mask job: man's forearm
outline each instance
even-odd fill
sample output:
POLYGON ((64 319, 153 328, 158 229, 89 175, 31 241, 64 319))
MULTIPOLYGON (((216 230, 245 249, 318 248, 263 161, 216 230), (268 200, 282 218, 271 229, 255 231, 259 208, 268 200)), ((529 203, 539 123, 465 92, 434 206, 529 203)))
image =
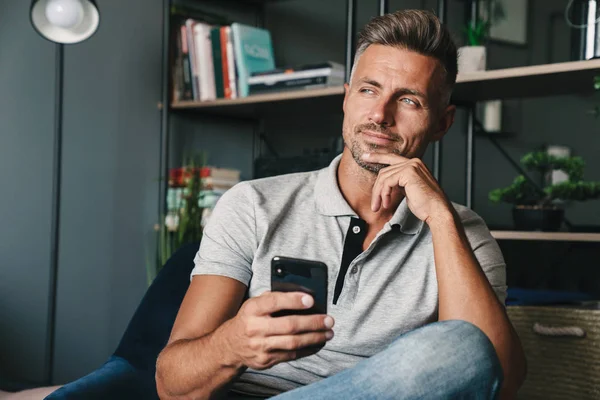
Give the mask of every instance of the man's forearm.
POLYGON ((453 211, 429 224, 432 234, 439 295, 439 320, 445 320, 456 319, 470 322, 479 328, 489 337, 495 348, 504 371, 505 379, 505 386, 509 392, 515 387, 520 385, 525 373, 525 362, 518 338, 505 312, 504 307, 500 303, 473 253, 458 216, 453 211))
POLYGON ((158 393, 162 400, 169 399, 190 398, 207 399, 224 390, 237 377, 245 370, 227 349, 221 336, 221 328, 200 338, 179 340, 168 345, 161 353, 157 361, 156 378, 158 393))

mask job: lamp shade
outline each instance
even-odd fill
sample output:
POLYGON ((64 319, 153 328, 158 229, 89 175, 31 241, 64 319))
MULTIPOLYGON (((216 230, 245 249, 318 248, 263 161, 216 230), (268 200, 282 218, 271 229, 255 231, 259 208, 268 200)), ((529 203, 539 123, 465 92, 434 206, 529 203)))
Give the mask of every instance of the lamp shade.
POLYGON ((31 22, 36 31, 45 38, 55 43, 70 44, 78 43, 87 39, 95 33, 99 25, 100 18, 98 9, 95 0, 33 0, 31 4, 30 13, 31 22))

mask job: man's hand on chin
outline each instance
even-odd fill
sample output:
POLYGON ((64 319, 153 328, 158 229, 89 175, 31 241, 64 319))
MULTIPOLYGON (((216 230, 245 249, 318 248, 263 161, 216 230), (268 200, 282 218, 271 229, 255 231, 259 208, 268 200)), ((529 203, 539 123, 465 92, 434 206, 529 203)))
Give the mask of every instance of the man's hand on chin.
POLYGON ((383 164, 388 166, 380 170, 372 191, 371 210, 376 212, 383 208, 391 207, 392 201, 391 196, 394 189, 399 189, 406 198, 408 207, 416 217, 430 225, 437 221, 448 221, 453 215, 452 207, 444 192, 421 159, 415 158, 410 159, 391 153, 366 153, 361 157, 364 162, 376 164, 383 164))

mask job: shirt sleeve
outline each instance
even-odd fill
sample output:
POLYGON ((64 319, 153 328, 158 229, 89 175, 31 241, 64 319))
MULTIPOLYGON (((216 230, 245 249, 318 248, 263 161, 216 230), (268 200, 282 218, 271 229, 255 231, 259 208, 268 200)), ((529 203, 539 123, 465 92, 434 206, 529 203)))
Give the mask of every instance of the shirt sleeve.
POLYGON ((466 235, 471 245, 473 252, 500 302, 504 305, 507 296, 506 273, 506 265, 502 253, 498 244, 491 234, 487 226, 482 218, 470 209, 465 208, 459 211, 466 235))
POLYGON ((196 275, 218 275, 235 279, 248 286, 252 275, 252 263, 256 246, 256 231, 254 207, 250 191, 251 187, 247 182, 242 182, 225 192, 217 202, 204 229, 199 249, 194 260, 195 265, 191 273, 191 278, 196 275))

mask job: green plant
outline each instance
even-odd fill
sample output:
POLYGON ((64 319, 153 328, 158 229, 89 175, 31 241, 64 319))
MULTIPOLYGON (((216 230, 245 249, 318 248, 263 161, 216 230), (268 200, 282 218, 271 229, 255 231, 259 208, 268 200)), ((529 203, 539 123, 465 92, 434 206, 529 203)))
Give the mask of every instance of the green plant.
POLYGON ((491 190, 488 198, 493 202, 503 202, 518 205, 549 207, 558 200, 566 201, 571 200, 582 201, 600 198, 600 182, 583 182, 583 174, 585 163, 581 157, 557 157, 542 151, 527 153, 520 161, 527 169, 536 171, 544 176, 554 170, 563 170, 568 176, 568 180, 560 183, 547 185, 541 189, 537 187, 523 175, 518 175, 509 187, 491 190))
POLYGON ((491 25, 490 21, 483 20, 478 18, 474 23, 470 24, 465 27, 465 32, 467 36, 467 44, 470 46, 480 46, 484 44, 488 36, 491 25))
POLYGON ((506 15, 501 3, 497 0, 480 0, 479 6, 482 11, 477 18, 466 25, 463 30, 466 34, 467 46, 483 46, 489 35, 490 29, 497 22, 506 18, 506 15))
POLYGON ((205 163, 205 155, 188 158, 184 163, 185 186, 182 195, 177 202, 175 209, 170 211, 166 216, 162 215, 160 223, 155 225, 153 238, 156 242, 156 253, 151 257, 147 257, 147 275, 148 283, 150 285, 162 267, 176 250, 187 243, 200 241, 202 234, 202 218, 203 208, 199 207, 198 199, 202 188, 199 170, 205 163))

